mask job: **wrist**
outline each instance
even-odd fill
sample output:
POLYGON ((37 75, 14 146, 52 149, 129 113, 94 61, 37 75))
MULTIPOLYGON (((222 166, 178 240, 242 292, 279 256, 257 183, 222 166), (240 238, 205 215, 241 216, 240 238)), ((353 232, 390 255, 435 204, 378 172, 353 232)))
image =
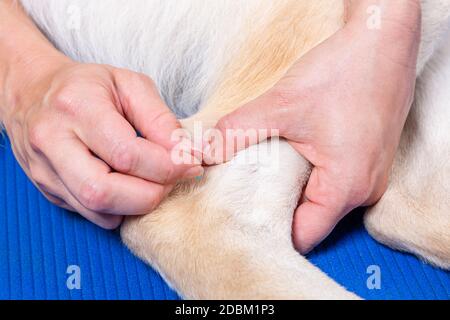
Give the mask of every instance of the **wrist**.
POLYGON ((421 34, 421 6, 419 0, 400 0, 396 1, 388 0, 354 0, 348 2, 348 8, 347 12, 349 15, 345 26, 342 31, 348 38, 349 43, 353 43, 357 46, 365 47, 367 59, 378 59, 390 64, 393 62, 398 66, 407 67, 410 69, 415 69, 417 62, 417 57, 421 34))
POLYGON ((382 31, 384 22, 390 23, 395 22, 403 26, 403 27, 415 29, 420 21, 422 12, 421 7, 421 0, 349 0, 345 0, 345 6, 346 10, 345 14, 347 23, 361 26, 364 24, 366 28, 370 28, 371 22, 376 27, 377 22, 376 19, 379 19, 379 28, 375 28, 382 31))
POLYGON ((73 63, 69 58, 55 50, 43 50, 31 49, 32 55, 16 53, 7 58, 1 58, 2 64, 0 75, 0 122, 6 123, 10 115, 16 110, 18 106, 32 105, 32 98, 45 91, 48 86, 52 76, 59 70, 65 66, 73 63))
POLYGON ((29 93, 30 88, 38 84, 40 79, 53 70, 57 69, 61 63, 66 63, 70 60, 54 48, 50 42, 42 35, 23 9, 18 1, 14 0, 0 0, 0 122, 4 121, 7 116, 11 111, 18 104, 18 100, 24 95, 29 93))

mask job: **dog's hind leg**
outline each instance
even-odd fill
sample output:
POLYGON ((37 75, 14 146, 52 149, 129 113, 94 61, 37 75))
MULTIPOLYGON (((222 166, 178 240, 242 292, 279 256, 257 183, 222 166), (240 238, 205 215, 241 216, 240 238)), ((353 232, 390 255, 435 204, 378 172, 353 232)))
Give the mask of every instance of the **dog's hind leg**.
POLYGON ((394 166, 388 190, 376 206, 368 210, 365 217, 365 226, 375 239, 394 248, 413 253, 441 268, 450 269, 450 93, 448 89, 450 82, 450 49, 449 34, 445 34, 450 14, 450 1, 423 0, 423 29, 421 53, 418 65, 419 72, 423 71, 418 82, 416 100, 406 125, 394 166), (435 51, 442 43, 444 46, 435 51), (427 60, 432 56, 431 62, 427 60))
POLYGON ((448 89, 450 82, 450 45, 439 53, 427 67, 418 84, 418 90, 415 105, 408 120, 397 156, 388 190, 378 204, 367 212, 365 218, 366 227, 373 237, 379 241, 395 248, 416 254, 432 264, 450 270, 450 93, 448 89))

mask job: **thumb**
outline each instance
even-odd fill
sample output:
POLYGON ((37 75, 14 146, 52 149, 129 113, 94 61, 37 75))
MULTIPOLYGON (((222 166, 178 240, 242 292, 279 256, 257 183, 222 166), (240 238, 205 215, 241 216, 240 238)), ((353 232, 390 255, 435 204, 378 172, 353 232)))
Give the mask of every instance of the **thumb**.
POLYGON ((238 109, 219 120, 216 127, 219 132, 221 139, 220 143, 216 141, 214 148, 221 148, 223 152, 224 161, 230 160, 233 155, 242 150, 247 148, 252 145, 257 144, 271 137, 282 136, 285 132, 285 127, 287 122, 286 111, 279 105, 274 97, 273 93, 269 92, 244 105, 238 109))
POLYGON ((175 153, 177 161, 181 158, 183 161, 175 163, 169 179, 172 180, 182 177, 199 176, 203 174, 203 168, 201 168, 201 161, 190 145, 186 146, 181 140, 186 137, 180 136, 181 125, 174 114, 163 101, 153 81, 147 76, 135 73, 125 70, 115 70, 116 84, 122 108, 126 118, 133 126, 145 139, 162 147, 170 154, 169 158, 175 159, 172 157, 175 153), (181 150, 175 149, 181 145, 184 147, 181 150), (178 155, 179 152, 185 153, 183 156, 178 155), (178 136, 178 140, 173 138, 178 136))
POLYGON ((295 247, 304 255, 310 251, 327 237, 346 213, 346 206, 344 194, 341 188, 334 183, 340 179, 329 177, 327 173, 323 168, 314 168, 304 194, 305 201, 298 208, 295 213, 293 225, 293 239, 295 247))
POLYGON ((176 130, 182 127, 174 115, 161 98, 155 84, 149 77, 126 70, 115 70, 116 84, 124 114, 133 126, 148 140, 158 144, 170 151, 176 145, 177 141, 172 141, 172 133, 176 130))

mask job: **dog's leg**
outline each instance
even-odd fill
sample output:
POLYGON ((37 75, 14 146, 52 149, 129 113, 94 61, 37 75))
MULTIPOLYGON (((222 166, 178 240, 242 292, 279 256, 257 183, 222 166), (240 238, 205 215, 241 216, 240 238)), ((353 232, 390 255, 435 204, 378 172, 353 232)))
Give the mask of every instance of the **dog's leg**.
POLYGON ((403 136, 392 174, 391 181, 387 192, 376 206, 370 209, 365 216, 365 226, 375 239, 392 247, 416 254, 431 263, 443 268, 450 269, 450 109, 450 94, 447 89, 450 84, 450 45, 447 48, 438 54, 424 72, 418 85, 418 91, 414 108, 411 113, 403 136))
POLYGON ((272 141, 255 146, 239 154, 232 162, 209 169, 204 180, 193 186, 183 185, 155 212, 147 216, 128 219, 122 228, 122 237, 126 244, 143 259, 152 264, 183 297, 193 299, 351 299, 356 297, 331 280, 294 250, 291 238, 292 213, 297 204, 300 192, 299 184, 303 184, 308 179, 308 164, 285 142, 280 142, 272 141), (268 146, 273 149, 267 151, 268 146))
MULTIPOLYGON (((189 129, 197 118, 206 127, 211 127, 222 116, 268 89, 301 54, 336 31, 342 23, 342 0, 256 0, 218 1, 135 0, 132 5, 126 5, 120 0, 97 1, 79 0, 75 2, 68 0, 20 0, 28 12, 43 31, 62 51, 78 61, 104 63, 145 73, 154 79, 169 106, 181 116, 191 114, 199 104, 205 106, 197 116, 183 123, 189 129)), ((156 267, 185 298, 355 298, 294 252, 290 238, 292 212, 310 166, 286 144, 282 144, 279 157, 283 159, 282 169, 257 163, 243 165, 232 163, 209 170, 202 182, 179 185, 170 198, 155 212, 145 217, 128 219, 122 227, 122 238, 136 253, 156 267)), ((275 156, 265 156, 271 165, 279 159, 275 156)), ((254 155, 255 147, 241 155, 254 155)))
POLYGON ((365 226, 375 239, 392 247, 413 253, 433 264, 446 269, 450 269, 450 98, 448 90, 450 83, 450 54, 449 35, 442 37, 450 12, 450 1, 423 1, 424 10, 422 47, 418 67, 420 72, 426 64, 425 69, 419 79, 415 104, 408 119, 395 162, 388 191, 374 208, 369 209, 365 217, 365 226), (435 52, 439 43, 446 43, 444 47, 435 52), (426 65, 427 60, 432 56, 432 60, 426 65))
MULTIPOLYGON (((312 265, 294 250, 291 238, 292 217, 303 186, 308 177, 310 166, 285 141, 272 140, 241 152, 232 162, 208 169, 201 182, 181 184, 158 210, 147 216, 127 219, 122 228, 122 239, 134 252, 154 266, 183 297, 201 299, 351 299, 358 298, 341 287, 312 265)), ((211 97, 207 105, 198 115, 183 123, 188 128, 196 121, 200 121, 207 127, 213 126, 220 117, 267 90, 299 56, 338 29, 342 22, 342 1, 336 1, 336 7, 330 8, 328 1, 285 1, 286 6, 261 30, 250 34, 248 44, 224 72, 221 85, 211 97)))

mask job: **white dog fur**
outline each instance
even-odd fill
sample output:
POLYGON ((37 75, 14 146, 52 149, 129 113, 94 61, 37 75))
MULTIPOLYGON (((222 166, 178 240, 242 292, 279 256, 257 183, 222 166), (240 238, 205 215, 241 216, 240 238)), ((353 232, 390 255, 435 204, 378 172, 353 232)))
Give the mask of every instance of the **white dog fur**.
MULTIPOLYGON (((340 28, 343 23, 343 0, 136 0, 132 1, 114 0, 21 0, 23 5, 41 28, 59 49, 78 61, 104 63, 145 73, 154 79, 168 105, 181 117, 195 115, 182 123, 191 130, 195 119, 210 127, 222 116, 270 88, 296 59, 340 28)), ((357 297, 334 282, 297 253, 292 246, 291 235, 292 214, 310 171, 310 165, 284 141, 274 140, 241 152, 232 162, 208 169, 205 178, 198 182, 182 183, 156 211, 146 216, 127 219, 122 228, 122 239, 135 253, 155 267, 184 298, 199 298, 352 299, 357 297), (261 147, 279 145, 278 152, 261 152, 261 147), (241 161, 249 158, 257 161, 241 161)), ((450 94, 446 88, 450 83, 450 45, 445 41, 450 11, 450 0, 423 0, 423 34, 418 67, 420 77, 416 102, 407 123, 392 175, 388 192, 376 206, 370 209, 365 218, 366 227, 376 239, 395 248, 411 252, 440 267, 450 268, 450 117, 450 94)))

